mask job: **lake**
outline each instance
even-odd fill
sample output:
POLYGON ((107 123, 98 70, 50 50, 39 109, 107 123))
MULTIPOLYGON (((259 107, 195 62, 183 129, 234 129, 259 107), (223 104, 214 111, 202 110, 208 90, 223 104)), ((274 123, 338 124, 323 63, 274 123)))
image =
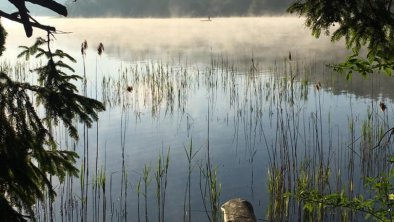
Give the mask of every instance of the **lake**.
MULTIPOLYGON (((104 103, 107 110, 99 114, 99 122, 89 129, 79 125, 80 141, 73 141, 62 126, 58 126, 54 132, 60 146, 77 152, 80 157, 77 164, 81 170, 81 178, 68 178, 62 185, 55 181, 58 196, 52 205, 46 202, 37 204, 37 214, 40 221, 49 221, 52 215, 57 221, 191 221, 215 221, 217 208, 229 199, 240 197, 251 201, 258 220, 279 221, 295 221, 304 217, 303 205, 287 194, 296 192, 300 185, 326 193, 343 191, 348 195, 367 194, 363 187, 363 176, 376 176, 387 169, 387 157, 391 150, 391 142, 375 147, 393 122, 393 78, 381 75, 372 75, 367 80, 355 74, 350 81, 327 66, 343 60, 349 52, 344 47, 344 42, 332 43, 326 35, 316 40, 305 27, 303 18, 287 17, 254 17, 248 18, 213 18, 211 22, 200 18, 164 19, 120 19, 115 18, 83 19, 38 18, 42 23, 52 25, 64 33, 57 35, 52 47, 62 49, 78 60, 73 66, 78 74, 86 77, 86 91, 81 82, 77 84, 81 92, 104 103), (80 47, 85 39, 88 44, 86 55, 82 57, 80 47), (100 42, 104 44, 104 55, 98 55, 96 49, 100 42), (388 108, 384 112, 378 107, 382 101, 388 108)), ((4 20, 3 24, 9 33, 3 63, 21 63, 25 70, 36 68, 40 61, 17 59, 19 45, 32 45, 34 38, 26 39, 21 25, 4 20)), ((324 213, 321 220, 336 221, 343 217, 345 221, 361 221, 365 216, 345 210, 324 213)), ((46 36, 43 32, 35 29, 35 36, 46 36)), ((23 78, 35 81, 29 74, 23 78)))

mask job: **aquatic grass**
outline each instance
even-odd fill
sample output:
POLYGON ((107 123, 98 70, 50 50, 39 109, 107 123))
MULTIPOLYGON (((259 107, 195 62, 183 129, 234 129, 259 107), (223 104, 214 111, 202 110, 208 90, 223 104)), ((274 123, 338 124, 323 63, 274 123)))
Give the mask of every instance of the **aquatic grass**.
POLYGON ((148 187, 150 186, 152 179, 150 178, 151 166, 151 165, 146 164, 144 165, 143 174, 143 178, 142 176, 143 182, 143 188, 144 188, 142 193, 144 200, 145 217, 145 221, 147 222, 149 221, 148 216, 148 198, 147 200, 148 194, 148 187))
POLYGON ((92 205, 93 211, 92 210, 93 219, 97 221, 105 221, 105 217, 106 213, 105 214, 106 208, 106 178, 105 171, 104 167, 101 167, 101 168, 98 172, 97 176, 92 177, 92 196, 94 196, 94 200, 92 205), (100 213, 102 213, 102 219, 100 219, 100 213), (101 202, 101 197, 103 200, 102 204, 101 202))
POLYGON ((191 163, 200 150, 201 148, 196 151, 193 151, 193 141, 191 138, 189 146, 184 146, 184 150, 187 158, 188 164, 188 171, 187 180, 184 198, 184 215, 183 217, 184 221, 188 221, 191 222, 192 218, 191 201, 191 175, 193 170, 195 166, 191 163))
POLYGON ((200 169, 200 178, 199 182, 200 192, 207 217, 210 222, 216 222, 220 221, 221 216, 220 211, 220 195, 222 190, 222 186, 218 180, 217 176, 217 167, 213 168, 206 163, 205 166, 201 163, 199 167, 200 169))
MULTIPOLYGON (((99 174, 98 169, 99 149, 99 120, 97 120, 96 123, 96 149, 95 170, 95 177, 96 177, 98 181, 97 180, 95 184, 94 191, 94 215, 97 215, 95 219, 96 220, 100 219, 99 218, 99 214, 100 212, 96 209, 98 209, 97 196, 98 198, 100 186, 102 187, 103 185, 101 180, 103 180, 103 175, 99 174)), ((95 80, 95 98, 97 101, 98 97, 98 66, 97 57, 96 55, 96 59, 95 80)), ((98 50, 98 55, 100 59, 102 54, 104 50, 104 44, 100 43, 97 50, 98 50)), ((86 50, 82 45, 82 51, 86 50)), ((104 185, 104 191, 105 189, 105 183, 104 185)), ((87 45, 86 43, 86 47, 87 49, 87 45)), ((105 176, 104 179, 105 181, 105 176)))
MULTIPOLYGON (((87 220, 88 213, 87 211, 88 199, 88 195, 89 165, 89 137, 88 128, 86 124, 84 124, 83 127, 83 168, 80 169, 82 170, 83 169, 83 179, 80 180, 86 183, 80 188, 83 189, 81 188, 85 189, 81 192, 82 203, 81 204, 81 220, 82 222, 87 220)), ((87 96, 87 86, 86 63, 86 53, 88 48, 88 44, 86 40, 81 43, 81 51, 83 66, 83 76, 82 91, 84 96, 87 96)), ((82 173, 81 172, 80 177, 81 177, 82 173)))
POLYGON ((142 221, 141 220, 140 215, 140 202, 141 186, 141 177, 140 177, 137 184, 136 188, 137 196, 137 214, 138 222, 142 221))
MULTIPOLYGON (((315 110, 312 110, 308 119, 302 108, 308 101, 304 99, 303 93, 305 89, 302 83, 291 83, 292 80, 284 79, 275 84, 265 86, 271 88, 271 92, 278 95, 276 100, 271 100, 276 108, 272 110, 276 115, 276 122, 273 128, 276 129, 272 144, 266 144, 270 151, 270 165, 268 173, 268 189, 270 193, 270 204, 267 215, 268 219, 275 221, 298 220, 304 217, 304 204, 298 200, 293 195, 301 186, 308 179, 308 188, 318 190, 321 192, 326 192, 330 189, 330 181, 332 177, 332 160, 334 153, 338 152, 338 147, 334 147, 331 119, 331 113, 327 112, 327 117, 323 116, 321 89, 315 89, 315 110), (306 177, 304 160, 308 160, 308 177, 306 177), (327 119, 327 124, 322 120, 327 119)), ((328 212, 324 209, 320 208, 315 211, 312 217, 318 220, 325 217, 328 212)))
MULTIPOLYGON (((121 131, 120 135, 123 166, 111 173, 109 206, 98 210, 93 214, 73 216, 73 221, 88 220, 108 216, 110 221, 139 220, 153 220, 152 214, 157 213, 159 221, 169 220, 162 194, 167 179, 171 186, 172 179, 163 173, 166 159, 162 152, 158 157, 156 169, 150 167, 148 158, 140 178, 130 180, 128 173, 131 167, 125 164, 125 147, 133 147, 134 141, 127 139, 126 126, 133 119, 128 117, 134 112, 137 124, 144 124, 145 117, 152 117, 153 121, 160 122, 164 118, 172 118, 187 126, 187 138, 193 137, 199 120, 190 113, 190 99, 196 93, 205 92, 209 100, 208 120, 212 125, 218 120, 226 126, 234 128, 233 142, 238 162, 247 161, 251 168, 251 188, 255 178, 261 179, 262 174, 253 174, 254 164, 264 171, 272 180, 267 182, 267 187, 272 190, 270 208, 258 205, 258 210, 267 209, 267 218, 283 218, 289 221, 306 220, 312 221, 324 218, 340 219, 331 215, 338 211, 344 221, 358 219, 351 210, 333 211, 329 209, 315 208, 307 213, 309 206, 293 195, 304 186, 325 193, 343 190, 345 194, 354 196, 365 191, 360 190, 360 176, 378 172, 378 168, 383 169, 383 155, 389 153, 390 146, 383 141, 380 147, 373 149, 368 145, 376 145, 378 138, 384 134, 384 119, 388 119, 387 112, 377 111, 378 105, 363 117, 349 107, 348 123, 344 123, 344 127, 332 124, 336 114, 331 110, 326 110, 329 93, 325 80, 315 79, 304 73, 323 72, 317 67, 302 66, 302 62, 292 55, 292 60, 286 60, 275 68, 278 72, 266 77, 262 73, 264 68, 258 59, 248 60, 246 66, 236 65, 224 57, 213 58, 209 65, 196 67, 185 64, 165 63, 153 61, 138 62, 120 67, 117 74, 102 77, 102 97, 108 106, 116 109, 121 107, 121 131), (229 101, 228 111, 222 116, 216 117, 215 106, 223 100, 229 101), (136 205, 127 196, 129 185, 134 182, 138 184, 134 188, 137 192, 136 205), (267 166, 255 161, 267 150, 269 160, 267 166), (156 179, 156 196, 147 194, 152 191, 151 182, 156 179), (363 155, 368 161, 362 162, 357 154, 363 155), (366 167, 362 173, 358 172, 358 166, 366 167), (308 82, 299 82, 298 77, 306 78, 308 82), (374 122, 367 120, 372 113, 374 122), (134 215, 128 213, 129 210, 138 212, 134 215), (118 172, 123 175, 111 177, 118 172), (253 71, 248 71, 249 67, 254 67, 253 71), (278 196, 283 190, 284 196, 278 196), (157 204, 158 212, 153 208, 157 204), (366 141, 361 137, 364 133, 366 141)), ((208 220, 217 220, 215 216, 222 195, 218 172, 228 170, 220 168, 215 159, 211 159, 211 152, 216 148, 210 141, 210 126, 208 126, 208 144, 206 148, 209 155, 202 161, 193 161, 198 151, 193 146, 195 141, 190 140, 190 146, 184 147, 186 155, 185 176, 187 180, 184 199, 184 221, 199 220, 199 214, 192 214, 193 208, 201 207, 198 202, 194 205, 193 194, 199 190, 193 190, 194 166, 198 165, 196 180, 200 175, 200 194, 203 198, 208 220)), ((107 192, 100 187, 100 172, 97 160, 101 154, 96 146, 96 166, 91 165, 90 170, 95 167, 96 176, 87 178, 84 173, 82 180, 85 193, 87 185, 99 204, 101 194, 107 192), (93 185, 87 184, 85 180, 94 181, 93 185)), ((82 200, 76 200, 74 207, 85 209, 87 205, 82 200)), ((44 209, 45 215, 49 218, 49 209, 47 204, 44 209)), ((264 197, 252 195, 259 203, 264 197)), ((85 171, 88 166, 81 163, 81 170, 85 171)), ((265 193, 260 185, 256 193, 265 193)), ((89 202, 89 208, 93 203, 97 207, 96 200, 89 202)), ((101 136, 96 132, 96 137, 101 136)))
POLYGON ((164 154, 159 154, 156 171, 155 173, 156 187, 157 209, 158 207, 158 220, 159 222, 164 221, 165 215, 165 209, 166 193, 168 182, 168 171, 170 159, 170 148, 168 148, 167 151, 166 156, 162 155, 164 154))
POLYGON ((207 120, 207 143, 206 160, 205 164, 201 161, 199 165, 200 173, 199 184, 200 192, 205 212, 210 222, 215 222, 219 221, 221 216, 220 211, 220 203, 221 185, 217 177, 217 168, 213 166, 211 162, 210 137, 210 114, 211 116, 210 110, 211 102, 212 97, 209 97, 208 101, 207 120))
POLYGON ((273 168, 268 171, 268 182, 267 182, 269 194, 269 203, 267 215, 267 220, 272 221, 289 221, 289 197, 291 193, 287 189, 285 183, 286 181, 285 176, 285 170, 278 168, 273 168))
POLYGON ((121 183, 119 207, 118 209, 121 210, 121 214, 123 221, 127 221, 127 198, 128 176, 125 161, 125 156, 126 138, 126 134, 128 126, 129 118, 129 114, 127 110, 123 107, 122 106, 121 115, 120 133, 121 139, 120 137, 121 153, 122 162, 121 175, 121 183))
POLYGON ((113 188, 112 189, 113 185, 112 186, 113 182, 113 175, 119 172, 111 172, 110 177, 109 186, 109 190, 110 206, 110 219, 111 217, 110 221, 114 221, 114 217, 117 212, 115 210, 115 204, 113 200, 113 196, 112 192, 113 188))
MULTIPOLYGON (((101 209, 102 217, 101 221, 106 221, 106 181, 105 169, 103 168, 101 168, 98 175, 97 180, 97 187, 100 192, 100 188, 101 188, 102 198, 102 207, 101 209)), ((99 219, 100 214, 99 205, 97 207, 97 220, 101 220, 99 219)), ((98 196, 98 204, 100 204, 100 198, 101 196, 99 191, 98 196)))

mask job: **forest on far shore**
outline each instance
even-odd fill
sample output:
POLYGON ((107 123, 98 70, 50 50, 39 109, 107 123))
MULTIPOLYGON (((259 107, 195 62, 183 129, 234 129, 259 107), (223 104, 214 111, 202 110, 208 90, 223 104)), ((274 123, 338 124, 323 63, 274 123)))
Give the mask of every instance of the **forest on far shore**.
POLYGON ((119 0, 115 1, 103 0, 90 0, 80 1, 68 0, 66 3, 68 9, 71 16, 96 17, 176 17, 205 17, 209 16, 213 17, 224 16, 239 16, 284 14, 287 8, 293 0, 119 0))

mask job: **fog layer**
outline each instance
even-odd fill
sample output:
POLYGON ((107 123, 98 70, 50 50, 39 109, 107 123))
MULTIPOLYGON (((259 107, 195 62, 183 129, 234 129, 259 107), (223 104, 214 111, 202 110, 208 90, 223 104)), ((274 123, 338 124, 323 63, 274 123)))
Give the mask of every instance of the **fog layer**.
MULTIPOLYGON (((56 36, 58 44, 66 44, 65 48, 70 50, 74 49, 78 51, 82 41, 87 40, 94 48, 101 42, 105 45, 106 53, 111 56, 120 57, 125 59, 167 55, 179 55, 177 54, 207 57, 218 53, 229 57, 250 59, 252 57, 273 61, 288 56, 289 51, 295 56, 326 60, 346 54, 343 43, 332 44, 327 37, 323 36, 319 39, 312 37, 309 29, 304 27, 304 19, 291 17, 259 17, 237 18, 214 18, 209 22, 196 18, 170 19, 86 19, 69 18, 61 19, 38 18, 41 23, 54 26, 59 30, 73 33, 56 36)), ((26 40, 23 36, 23 30, 20 25, 4 20, 4 24, 9 33, 8 46, 22 45, 26 40)), ((35 35, 40 35, 39 30, 35 30, 35 35)), ((34 38, 28 40, 34 41, 34 38)))

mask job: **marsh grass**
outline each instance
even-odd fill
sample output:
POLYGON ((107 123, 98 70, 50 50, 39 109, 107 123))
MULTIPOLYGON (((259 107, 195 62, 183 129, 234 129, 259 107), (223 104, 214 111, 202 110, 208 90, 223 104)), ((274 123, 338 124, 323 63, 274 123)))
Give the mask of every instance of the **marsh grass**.
POLYGON ((387 112, 377 110, 372 107, 366 113, 366 118, 360 117, 358 113, 354 111, 350 99, 348 131, 341 135, 339 129, 335 129, 332 123, 332 113, 324 111, 323 104, 325 99, 322 93, 322 88, 320 82, 315 85, 314 94, 315 102, 314 109, 311 113, 310 118, 305 118, 305 112, 303 108, 308 101, 305 92, 309 91, 311 87, 304 82, 294 82, 293 77, 298 75, 289 70, 290 78, 279 78, 271 84, 264 86, 270 97, 266 97, 271 103, 272 113, 276 113, 274 139, 271 144, 266 143, 270 159, 267 184, 269 193, 269 205, 266 218, 270 221, 351 221, 363 219, 360 214, 351 209, 330 209, 320 205, 310 205, 297 198, 295 194, 306 190, 315 190, 319 193, 343 192, 346 196, 355 197, 365 192, 362 187, 364 176, 377 175, 383 172, 387 172, 388 166, 387 158, 390 154, 389 143, 383 143, 385 148, 378 150, 373 148, 389 128, 388 124, 387 112))
POLYGON ((200 150, 201 148, 196 151, 193 151, 193 141, 191 138, 189 146, 184 146, 185 153, 187 158, 188 166, 187 176, 187 180, 184 198, 184 211, 183 220, 186 221, 191 222, 192 220, 192 213, 191 194, 192 190, 191 189, 191 179, 192 173, 196 165, 196 163, 193 164, 193 160, 196 156, 200 150))
POLYGON ((166 189, 167 191, 168 181, 168 172, 170 160, 170 148, 168 148, 165 157, 163 154, 159 154, 156 171, 155 173, 156 187, 157 209, 158 207, 158 220, 159 222, 164 221, 165 215, 166 189))
POLYGON ((151 169, 151 165, 149 164, 150 165, 145 164, 143 171, 143 175, 142 180, 143 178, 143 189, 142 193, 144 200, 144 209, 145 221, 147 222, 149 221, 148 216, 148 188, 150 185, 152 180, 150 177, 151 169))
POLYGON ((219 180, 218 179, 217 167, 213 166, 211 159, 210 134, 210 120, 211 122, 210 113, 210 102, 212 101, 212 97, 209 97, 208 101, 207 124, 207 142, 206 159, 205 163, 201 160, 199 167, 200 171, 200 175, 199 184, 200 192, 203 204, 207 217, 210 222, 217 222, 221 220, 220 205, 220 196, 222 188, 219 180))
MULTIPOLYGON (((326 80, 312 76, 317 72, 327 72, 291 54, 291 58, 281 59, 268 69, 256 58, 251 58, 246 65, 241 66, 223 56, 213 57, 210 63, 202 66, 173 62, 150 61, 121 66, 117 73, 109 76, 100 74, 96 65, 96 94, 97 98, 101 98, 109 109, 120 109, 120 129, 119 133, 120 143, 119 169, 112 171, 108 170, 105 163, 100 168, 100 159, 103 155, 99 139, 104 122, 97 123, 95 132, 96 152, 89 163, 89 138, 89 131, 82 126, 84 137, 80 165, 81 169, 79 180, 68 176, 60 188, 60 217, 47 203, 37 203, 37 214, 40 221, 48 221, 52 217, 67 221, 154 221, 167 221, 166 193, 171 188, 170 161, 176 161, 176 146, 166 153, 159 153, 156 168, 152 168, 150 158, 144 163, 142 173, 134 180, 126 157, 128 148, 134 146, 133 139, 129 139, 128 127, 133 115, 142 122, 146 116, 158 122, 166 118, 180 117, 187 120, 187 131, 193 139, 193 124, 201 120, 190 115, 190 101, 195 94, 203 92, 209 104, 202 104, 208 111, 207 143, 204 147, 205 156, 200 158, 201 148, 195 151, 194 144, 206 142, 190 140, 190 145, 185 148, 185 175, 177 175, 186 178, 186 186, 183 198, 183 221, 198 221, 202 218, 191 213, 203 206, 208 221, 220 221, 220 208, 222 192, 221 172, 227 170, 220 167, 211 138, 211 126, 216 118, 233 128, 232 143, 235 147, 236 157, 240 160, 245 157, 251 166, 250 184, 253 188, 257 170, 259 177, 268 177, 263 186, 259 185, 257 195, 262 195, 261 190, 267 190, 267 197, 256 197, 259 201, 266 198, 265 206, 258 206, 258 217, 273 221, 353 221, 361 219, 360 215, 349 209, 329 209, 319 206, 308 205, 296 196, 304 190, 316 190, 322 193, 341 192, 351 197, 366 193, 362 186, 364 176, 379 176, 382 171, 387 171, 387 157, 391 152, 391 142, 387 136, 381 141, 384 134, 389 128, 390 110, 380 111, 375 100, 374 105, 370 105, 367 112, 356 110, 358 100, 350 98, 349 105, 343 104, 349 112, 346 122, 338 127, 335 110, 327 110, 328 97, 334 95, 329 91, 326 80), (227 111, 220 117, 214 117, 216 105, 223 101, 228 104, 227 111), (199 195, 202 200, 202 206, 193 198, 198 190, 193 188, 192 179, 199 179, 199 195), (129 194, 131 184, 135 184, 136 198, 129 194), (266 164, 260 162, 262 153, 266 153, 266 164), (152 180, 156 182, 155 187, 151 186, 152 180), (89 175, 90 170, 94 175, 89 175)), ((81 145, 72 141, 64 144, 71 149, 81 145)), ((88 75, 84 74, 86 83, 83 87, 83 93, 87 92, 88 75)), ((16 73, 27 71, 20 67, 15 67, 16 73)), ((15 78, 28 78, 15 73, 15 78)))
POLYGON ((207 217, 210 222, 217 222, 221 220, 220 205, 220 196, 222 188, 220 183, 218 180, 218 174, 217 167, 213 168, 206 163, 204 166, 201 162, 200 169, 200 181, 199 179, 200 192, 205 210, 203 211, 206 213, 207 217))

